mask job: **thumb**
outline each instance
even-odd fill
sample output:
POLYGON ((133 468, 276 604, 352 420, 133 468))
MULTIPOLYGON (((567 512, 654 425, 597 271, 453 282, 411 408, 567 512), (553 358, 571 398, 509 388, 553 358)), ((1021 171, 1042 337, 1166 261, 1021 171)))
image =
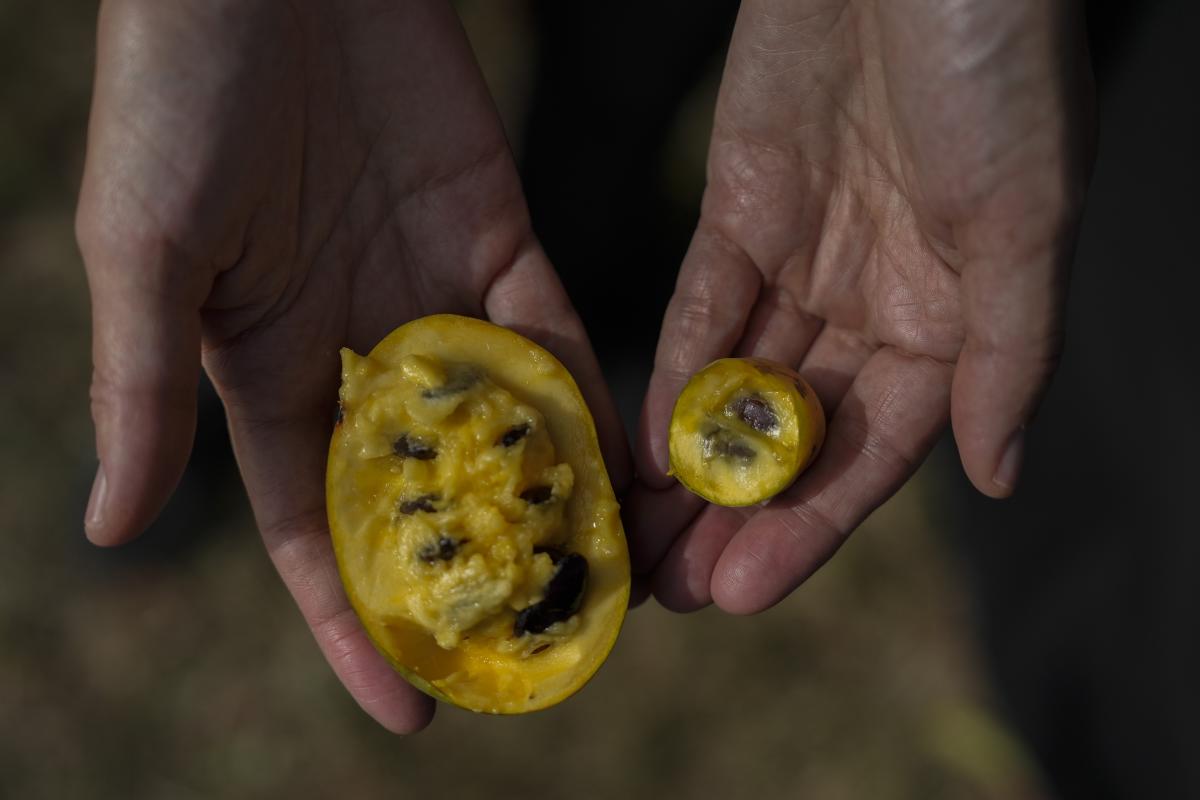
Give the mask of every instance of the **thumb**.
POLYGON ((100 545, 116 545, 136 537, 155 519, 176 487, 189 456, 194 435, 199 369, 200 328, 199 307, 204 292, 192 275, 172 270, 171 248, 166 243, 150 244, 136 236, 123 239, 104 231, 102 224, 83 202, 77 224, 77 235, 87 270, 93 317, 93 371, 91 403, 99 465, 84 521, 89 540, 100 545))

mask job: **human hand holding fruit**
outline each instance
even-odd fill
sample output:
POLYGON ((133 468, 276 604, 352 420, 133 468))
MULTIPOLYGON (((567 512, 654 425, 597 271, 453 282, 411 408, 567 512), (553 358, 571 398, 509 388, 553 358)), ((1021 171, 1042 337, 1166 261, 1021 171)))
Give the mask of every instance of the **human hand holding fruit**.
POLYGON ((225 404, 237 458, 267 549, 334 669, 362 707, 391 731, 414 731, 429 721, 433 704, 398 676, 369 643, 341 588, 325 523, 324 479, 341 345, 364 352, 401 322, 442 310, 488 317, 543 344, 569 367, 589 403, 613 482, 621 488, 630 474, 622 433, 584 332, 532 231, 507 142, 458 21, 445 2, 289 5, 257 1, 155 3, 148 0, 109 0, 101 8, 96 82, 77 228, 93 301, 94 349, 93 409, 100 466, 88 512, 87 533, 96 544, 119 544, 137 535, 155 517, 176 485, 191 448, 199 367, 203 364, 225 404))
POLYGON ((957 4, 749 1, 742 3, 715 112, 702 213, 663 324, 638 439, 639 478, 628 504, 634 570, 651 575, 655 596, 670 609, 691 610, 713 601, 730 612, 751 613, 773 605, 819 567, 857 525, 911 475, 951 419, 964 466, 975 487, 997 498, 1011 493, 1019 469, 1023 432, 1058 360, 1068 263, 1090 159, 1090 76, 1077 4, 983 0, 957 4), (668 477, 668 423, 675 400, 690 375, 714 359, 733 354, 758 356, 796 366, 816 390, 830 418, 824 452, 798 482, 763 508, 707 507, 668 477))

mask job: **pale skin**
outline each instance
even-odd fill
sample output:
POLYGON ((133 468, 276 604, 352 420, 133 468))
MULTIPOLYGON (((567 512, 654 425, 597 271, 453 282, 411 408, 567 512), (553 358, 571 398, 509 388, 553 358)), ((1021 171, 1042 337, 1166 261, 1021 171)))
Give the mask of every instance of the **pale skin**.
POLYGON ((730 613, 754 613, 779 601, 817 569, 866 516, 910 477, 950 421, 965 471, 979 491, 999 499, 1013 492, 1022 460, 1024 432, 1059 358, 1068 267, 1091 155, 1091 83, 1081 14, 1075 4, 1040 0, 964 0, 960 1, 748 0, 741 5, 717 103, 701 217, 663 323, 637 444, 639 480, 628 501, 635 571, 648 575, 657 600, 682 612, 715 602, 730 613), (675 397, 690 374, 712 360, 729 355, 755 355, 797 366, 817 391, 831 419, 824 453, 793 487, 762 507, 731 509, 703 504, 668 478, 667 425, 675 397))
MULTIPOLYGON (((638 438, 639 474, 626 502, 634 564, 664 605, 685 611, 712 602, 738 614, 763 609, 800 584, 865 516, 909 477, 950 418, 968 475, 982 492, 1004 497, 1016 483, 1021 436, 1058 356, 1067 265, 1089 157, 1087 110, 1090 87, 1078 14, 1071 6, 1010 0, 940 3, 752 2, 743 3, 718 102, 702 216, 666 315, 638 438), (801 367, 832 414, 826 453, 792 489, 763 509, 729 510, 701 504, 666 477, 665 425, 674 396, 691 370, 728 353, 758 354, 801 367)), ((411 733, 428 723, 434 706, 390 669, 368 642, 340 587, 325 523, 323 480, 341 345, 364 352, 395 326, 423 314, 447 311, 483 316, 541 342, 572 370, 594 414, 614 486, 627 488, 633 474, 621 427, 582 326, 532 232, 515 167, 486 88, 450 5, 439 1, 310 3, 108 0, 101 7, 96 82, 77 228, 93 300, 93 408, 100 465, 85 524, 91 541, 112 546, 136 536, 156 517, 177 483, 191 450, 199 370, 205 369, 226 406, 236 456, 266 548, 335 672, 361 706, 390 731, 411 733)))
POLYGON ((324 471, 337 393, 339 347, 365 352, 395 326, 427 313, 452 312, 485 317, 541 342, 572 370, 593 412, 615 486, 625 488, 631 473, 625 438, 583 328, 533 233, 504 133, 457 18, 443 1, 286 4, 264 2, 110 0, 102 5, 95 93, 77 228, 93 299, 94 341, 93 409, 100 466, 85 526, 92 542, 112 546, 136 536, 157 515, 178 481, 192 445, 199 369, 204 367, 225 404, 236 456, 265 546, 335 672, 364 710, 393 732, 412 732, 429 723, 434 704, 396 674, 370 644, 343 594, 331 549, 324 508, 324 471))

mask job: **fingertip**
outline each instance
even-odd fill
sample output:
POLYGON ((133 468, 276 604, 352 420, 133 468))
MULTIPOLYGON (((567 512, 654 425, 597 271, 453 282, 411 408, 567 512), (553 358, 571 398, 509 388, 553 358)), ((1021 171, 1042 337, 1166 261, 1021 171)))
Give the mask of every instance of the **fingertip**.
POLYGON ((97 444, 100 459, 84 515, 84 533, 89 542, 102 547, 118 546, 140 536, 161 513, 181 480, 190 456, 195 433, 196 411, 194 398, 180 395, 172 397, 125 393, 118 399, 96 405, 97 444))
POLYGON ((677 613, 691 613, 706 607, 712 603, 712 599, 707 580, 692 580, 691 575, 673 570, 659 570, 653 581, 653 593, 657 602, 667 610, 677 613))
POLYGON ((674 401, 669 388, 662 387, 663 377, 655 375, 651 379, 642 407, 636 444, 636 461, 639 480, 650 488, 660 490, 668 487, 674 482, 668 473, 670 466, 668 432, 674 401))
POLYGON ((984 493, 998 499, 1006 498, 1012 495, 1016 488, 1019 479, 1024 456, 1025 434, 1023 426, 1013 433, 1010 437, 1002 452, 996 468, 987 487, 980 487, 984 493))
POLYGON ((372 708, 363 703, 359 705, 389 733, 399 736, 409 736, 420 732, 430 725, 436 713, 436 702, 409 684, 401 680, 395 694, 390 697, 383 708, 372 708))
POLYGON ((756 583, 752 574, 753 570, 748 568, 744 560, 737 558, 722 558, 714 569, 710 585, 710 593, 713 603, 726 613, 738 616, 749 616, 766 609, 774 603, 764 603, 757 599, 756 583))
POLYGON ((107 482, 103 464, 99 464, 94 478, 85 513, 84 522, 85 535, 91 543, 100 546, 106 546, 113 543, 107 533, 105 527, 105 518, 107 494, 107 482))
POLYGON ((631 578, 631 587, 630 594, 627 606, 628 610, 632 610, 641 606, 651 595, 651 589, 649 579, 641 575, 633 575, 631 578))

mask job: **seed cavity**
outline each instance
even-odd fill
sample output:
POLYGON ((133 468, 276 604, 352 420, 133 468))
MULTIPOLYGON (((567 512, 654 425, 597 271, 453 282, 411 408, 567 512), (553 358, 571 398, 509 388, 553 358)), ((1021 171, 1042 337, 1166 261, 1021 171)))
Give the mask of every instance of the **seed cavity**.
POLYGON ((398 437, 393 444, 393 452, 402 458, 412 458, 423 461, 435 459, 438 452, 433 446, 419 438, 406 433, 398 437))
POLYGON ((730 404, 729 409, 735 416, 755 430, 763 433, 767 433, 777 430, 779 426, 778 417, 768 402, 758 394, 739 397, 730 404))
POLYGON ((556 566, 555 572, 547 586, 544 597, 541 601, 520 611, 517 615, 514 627, 514 635, 519 637, 529 633, 537 634, 543 632, 553 624, 568 619, 579 611, 586 588, 588 573, 588 564, 585 558, 577 553, 566 554, 555 560, 554 556, 557 551, 547 550, 556 566))
POLYGON ((524 491, 520 494, 520 498, 531 505, 540 505, 550 501, 553 497, 553 492, 552 487, 543 485, 529 488, 524 491))
POLYGON ((483 375, 482 370, 476 367, 460 367, 454 370, 445 383, 440 386, 422 390, 421 395, 423 399, 440 399, 465 392, 479 382, 483 375))
POLYGON ((436 541, 428 543, 420 548, 417 554, 418 558, 425 564, 432 564, 438 561, 449 561, 455 557, 462 545, 470 541, 469 539, 455 539, 445 536, 440 536, 436 541))
POLYGON ((441 495, 436 493, 431 493, 414 498, 402 501, 399 506, 399 513, 406 515, 410 515, 420 512, 432 513, 438 510, 434 504, 441 500, 441 495))
POLYGON ((529 424, 522 424, 511 428, 502 435, 498 441, 497 444, 506 448, 511 447, 527 436, 531 430, 529 424))
POLYGON ((750 446, 736 433, 725 428, 718 427, 705 434, 702 445, 702 453, 705 460, 711 460, 714 456, 748 463, 754 460, 757 455, 756 451, 750 446))

